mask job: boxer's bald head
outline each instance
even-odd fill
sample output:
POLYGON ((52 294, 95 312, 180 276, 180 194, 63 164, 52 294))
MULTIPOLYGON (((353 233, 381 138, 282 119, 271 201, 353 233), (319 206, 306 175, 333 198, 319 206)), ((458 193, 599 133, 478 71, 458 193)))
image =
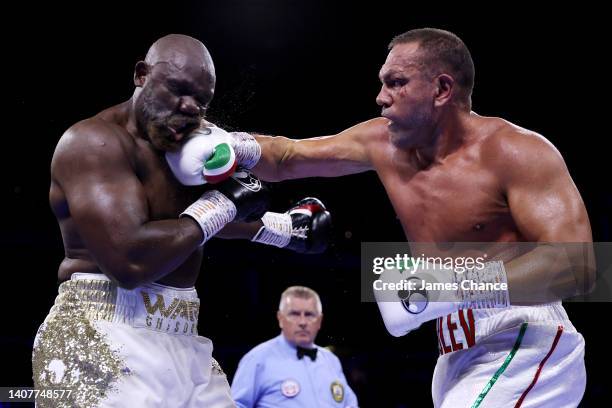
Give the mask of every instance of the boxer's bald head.
POLYGON ((189 36, 180 34, 169 34, 155 41, 149 49, 145 58, 145 63, 151 67, 159 63, 167 63, 178 69, 182 69, 188 65, 191 65, 195 67, 199 66, 207 71, 214 77, 215 73, 211 56, 204 44, 198 40, 189 36))
POLYGON ((184 136, 200 125, 208 105, 213 98, 216 79, 214 65, 210 54, 203 43, 189 36, 178 34, 170 34, 159 39, 150 47, 144 61, 139 61, 136 65, 134 75, 134 83, 136 87, 133 97, 133 105, 136 122, 141 134, 148 138, 155 147, 161 150, 176 150, 184 136))

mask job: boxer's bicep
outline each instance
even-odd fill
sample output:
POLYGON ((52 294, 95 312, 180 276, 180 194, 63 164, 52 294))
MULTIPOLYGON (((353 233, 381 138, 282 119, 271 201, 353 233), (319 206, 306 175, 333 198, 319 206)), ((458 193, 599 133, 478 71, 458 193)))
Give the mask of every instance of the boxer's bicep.
POLYGON ((61 187, 66 197, 69 212, 81 239, 102 268, 109 264, 119 262, 126 244, 140 226, 148 220, 148 209, 146 197, 142 185, 136 176, 125 153, 116 138, 103 138, 93 135, 89 137, 74 137, 56 151, 52 171, 54 179, 61 187))
POLYGON ((559 152, 546 140, 527 140, 519 155, 513 156, 513 163, 507 163, 506 192, 508 202, 513 219, 523 236, 529 241, 552 242, 591 242, 591 230, 585 207, 581 197, 559 152))
POLYGON ((591 230, 586 209, 578 191, 559 152, 545 140, 538 140, 520 151, 520 155, 513 161, 506 164, 508 168, 507 187, 506 193, 512 217, 519 230, 526 240, 541 243, 537 248, 527 254, 513 260, 507 267, 508 281, 511 287, 522 287, 521 291, 528 291, 520 296, 524 299, 536 299, 546 302, 561 299, 590 291, 595 280, 595 269, 592 248, 589 244, 592 240, 591 230), (535 288, 538 293, 531 293, 526 288, 535 288))

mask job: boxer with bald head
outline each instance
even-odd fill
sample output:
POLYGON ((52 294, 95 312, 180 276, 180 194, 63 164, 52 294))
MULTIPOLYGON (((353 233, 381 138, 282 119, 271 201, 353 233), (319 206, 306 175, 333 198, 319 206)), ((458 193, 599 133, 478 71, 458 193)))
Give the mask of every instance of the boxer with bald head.
POLYGON ((145 131, 154 147, 160 150, 176 150, 182 138, 190 131, 200 126, 200 122, 213 96, 216 79, 215 71, 211 56, 202 43, 189 37, 180 35, 169 35, 158 40, 151 46, 144 61, 138 62, 135 68, 135 82, 136 88, 133 98, 133 108, 136 113, 134 126, 141 131, 145 131), (179 96, 182 98, 178 112, 174 112, 177 101, 172 99, 179 96), (145 78, 149 86, 143 87, 145 78))
MULTIPOLYGON (((58 277, 61 283, 55 304, 36 336, 33 353, 33 375, 36 388, 68 388, 73 390, 65 404, 72 407, 125 406, 151 406, 168 407, 191 406, 224 407, 233 406, 226 377, 212 357, 212 342, 196 333, 199 302, 194 286, 201 267, 203 244, 227 225, 225 237, 251 239, 265 229, 261 221, 250 222, 263 216, 267 205, 266 188, 244 168, 234 174, 236 156, 229 143, 229 135, 206 121, 205 112, 213 97, 216 77, 211 55, 201 42, 188 36, 172 34, 161 38, 152 45, 144 60, 136 64, 134 74, 135 91, 129 100, 107 109, 70 127, 58 142, 51 164, 50 204, 59 224, 65 248, 65 257, 59 268, 58 277), (194 130, 206 139, 199 161, 176 154, 194 130), (219 183, 202 188, 183 185, 204 184, 212 178, 219 183), (250 221, 246 223, 228 225, 233 221, 250 221)), ((312 246, 310 233, 292 238, 292 227, 310 226, 313 220, 330 217, 321 204, 310 205, 310 215, 294 219, 290 214, 266 213, 265 218, 289 218, 289 229, 277 233, 288 238, 278 245, 305 252, 312 246)), ((38 398, 38 406, 55 406, 56 400, 38 398)), ((319 225, 328 229, 329 222, 319 225)))

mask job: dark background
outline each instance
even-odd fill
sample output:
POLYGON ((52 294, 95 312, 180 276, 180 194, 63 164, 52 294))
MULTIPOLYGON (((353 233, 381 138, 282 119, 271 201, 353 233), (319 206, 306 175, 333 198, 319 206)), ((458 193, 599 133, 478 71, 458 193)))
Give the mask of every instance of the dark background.
MULTIPOLYGON (((224 127, 300 138, 334 133, 380 113, 374 101, 379 88, 377 73, 386 56, 386 45, 393 36, 412 28, 431 26, 450 30, 461 36, 472 52, 476 68, 474 110, 481 115, 499 116, 549 137, 562 153, 589 210, 595 241, 611 241, 612 229, 607 145, 609 113, 603 111, 609 86, 608 44, 601 24, 602 10, 573 7, 535 10, 532 5, 498 4, 474 8, 436 4, 427 9, 412 2, 373 2, 363 5, 326 1, 225 1, 122 5, 106 2, 68 7, 22 4, 4 11, 2 109, 6 131, 2 138, 2 243, 3 320, 0 326, 0 386, 31 385, 30 353, 33 337, 57 294, 56 269, 64 254, 59 231, 48 205, 49 166, 55 144, 65 129, 75 122, 131 97, 133 65, 145 56, 148 46, 158 37, 173 32, 189 34, 203 41, 213 56, 217 71, 217 89, 209 117, 224 127)), ((361 241, 400 241, 405 239, 377 175, 371 173, 334 179, 313 179, 277 184, 274 211, 284 211, 292 201, 312 194, 322 199, 335 216, 334 246, 322 256, 303 256, 246 242, 214 240, 207 245, 207 255, 197 287, 202 301, 199 332, 215 341, 215 355, 231 380, 240 357, 251 347, 279 333, 275 316, 280 292, 289 285, 304 284, 320 292, 324 306, 325 320, 317 342, 321 345, 331 345, 343 361, 345 372, 363 407, 431 406, 430 385, 438 349, 432 322, 398 340, 387 334, 375 304, 359 303, 359 255, 361 241)), ((567 304, 568 313, 586 340, 587 388, 583 406, 598 406, 609 393, 607 338, 602 328, 609 325, 609 304, 567 304)))

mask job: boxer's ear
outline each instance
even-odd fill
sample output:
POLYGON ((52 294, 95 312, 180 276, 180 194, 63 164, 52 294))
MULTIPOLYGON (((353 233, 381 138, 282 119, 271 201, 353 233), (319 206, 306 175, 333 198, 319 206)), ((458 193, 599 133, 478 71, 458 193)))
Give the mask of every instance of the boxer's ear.
POLYGON ((455 82, 454 78, 447 74, 442 74, 437 77, 437 81, 436 86, 437 86, 435 98, 435 106, 442 106, 450 102, 452 98, 454 91, 455 82))
POLYGON ((144 61, 140 61, 136 63, 134 73, 134 83, 136 87, 142 87, 144 84, 147 76, 149 72, 149 66, 144 61))

